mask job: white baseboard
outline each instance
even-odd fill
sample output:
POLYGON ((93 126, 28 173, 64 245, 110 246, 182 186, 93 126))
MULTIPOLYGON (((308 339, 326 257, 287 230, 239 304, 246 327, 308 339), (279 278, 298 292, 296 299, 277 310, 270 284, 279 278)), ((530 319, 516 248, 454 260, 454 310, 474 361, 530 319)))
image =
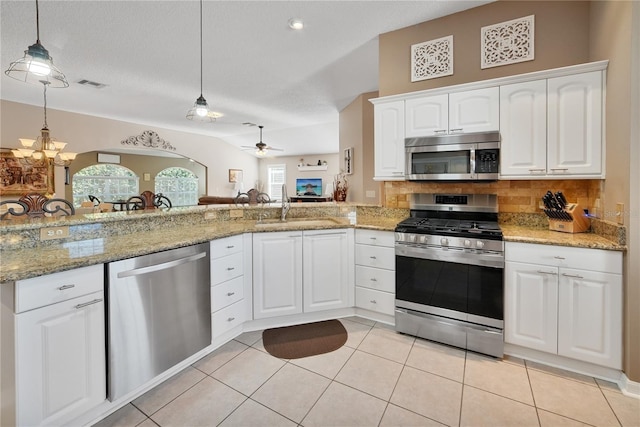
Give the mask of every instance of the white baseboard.
POLYGON ((640 382, 631 381, 623 372, 620 382, 618 384, 621 390, 624 395, 638 399, 640 399, 640 382))

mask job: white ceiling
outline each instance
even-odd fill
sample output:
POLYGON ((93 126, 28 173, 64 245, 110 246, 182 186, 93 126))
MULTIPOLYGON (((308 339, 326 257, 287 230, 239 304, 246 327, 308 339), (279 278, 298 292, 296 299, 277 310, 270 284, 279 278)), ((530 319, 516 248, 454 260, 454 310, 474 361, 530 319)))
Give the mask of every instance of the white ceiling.
MULTIPOLYGON (((338 152, 338 113, 360 93, 378 90, 378 35, 490 2, 488 1, 425 0, 421 1, 228 1, 205 0, 203 8, 203 94, 212 109, 225 115, 212 124, 188 121, 184 116, 200 93, 199 2, 194 0, 166 1, 126 1, 122 0, 70 1, 40 0, 40 39, 71 84, 67 89, 49 89, 47 99, 50 108, 218 137, 235 146, 254 145, 259 139, 259 128, 242 126, 245 121, 264 125, 263 142, 285 150, 278 155, 322 154, 338 152), (289 18, 302 18, 306 26, 301 32, 288 28, 289 18), (103 83, 106 87, 99 89, 77 84, 82 79, 103 83)), ((1 64, 4 71, 36 40, 35 0, 1 1, 1 64)), ((1 99, 42 106, 42 88, 13 80, 2 73, 1 99)))

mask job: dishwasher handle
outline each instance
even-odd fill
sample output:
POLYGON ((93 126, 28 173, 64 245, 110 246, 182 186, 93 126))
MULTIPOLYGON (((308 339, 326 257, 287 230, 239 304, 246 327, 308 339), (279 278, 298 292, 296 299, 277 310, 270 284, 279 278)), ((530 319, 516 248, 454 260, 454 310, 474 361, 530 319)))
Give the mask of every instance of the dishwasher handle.
POLYGON ((117 277, 120 278, 136 276, 140 275, 168 269, 176 266, 195 261, 202 258, 208 254, 206 252, 202 252, 191 256, 170 261, 162 263, 136 269, 119 272, 117 273, 117 277))

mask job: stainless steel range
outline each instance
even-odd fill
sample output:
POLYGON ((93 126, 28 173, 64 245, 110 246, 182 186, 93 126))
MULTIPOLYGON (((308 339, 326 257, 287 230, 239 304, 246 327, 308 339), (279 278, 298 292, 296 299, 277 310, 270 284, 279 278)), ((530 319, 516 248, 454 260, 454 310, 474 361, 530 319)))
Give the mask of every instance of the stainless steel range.
POLYGON ((463 194, 413 194, 410 201, 410 217, 398 224, 395 230, 396 278, 396 305, 395 318, 397 331, 498 357, 503 356, 503 304, 504 248, 502 233, 497 221, 498 206, 496 195, 463 194))

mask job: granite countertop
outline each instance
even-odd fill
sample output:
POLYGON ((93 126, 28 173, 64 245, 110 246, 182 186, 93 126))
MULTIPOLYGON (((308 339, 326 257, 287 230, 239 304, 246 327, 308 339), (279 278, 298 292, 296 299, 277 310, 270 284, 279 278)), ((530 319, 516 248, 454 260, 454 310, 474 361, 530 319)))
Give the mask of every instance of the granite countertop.
POLYGON ((500 224, 506 242, 520 242, 564 246, 621 251, 626 250, 626 246, 618 244, 613 241, 594 233, 565 233, 547 229, 505 224, 500 224))

